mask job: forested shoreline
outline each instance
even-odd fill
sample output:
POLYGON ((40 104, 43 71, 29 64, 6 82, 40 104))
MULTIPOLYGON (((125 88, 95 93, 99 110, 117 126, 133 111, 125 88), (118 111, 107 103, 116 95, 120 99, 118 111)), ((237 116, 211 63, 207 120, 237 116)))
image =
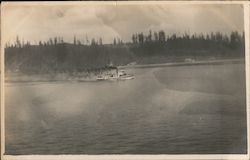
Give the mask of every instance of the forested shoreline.
POLYGON ((82 41, 74 37, 72 43, 64 42, 62 37, 51 38, 45 42, 39 41, 38 44, 32 44, 27 41, 25 42, 17 36, 15 43, 11 44, 7 43, 5 47, 5 71, 27 73, 39 73, 62 72, 69 72, 73 71, 78 72, 85 72, 100 68, 104 68, 110 66, 119 66, 131 64, 153 64, 171 62, 182 62, 188 59, 198 60, 215 59, 244 58, 244 33, 233 32, 229 35, 225 35, 219 32, 207 34, 188 34, 178 35, 174 34, 166 36, 165 31, 154 32, 150 31, 147 33, 136 33, 131 36, 131 42, 124 42, 118 38, 114 38, 113 44, 102 44, 102 38, 82 41))

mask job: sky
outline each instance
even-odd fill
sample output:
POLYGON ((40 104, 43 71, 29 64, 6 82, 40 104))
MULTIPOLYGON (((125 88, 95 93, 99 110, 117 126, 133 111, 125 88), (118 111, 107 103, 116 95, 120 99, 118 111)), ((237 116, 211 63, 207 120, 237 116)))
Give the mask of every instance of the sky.
POLYGON ((3 26, 3 36, 6 42, 13 42, 17 35, 22 39, 31 41, 33 43, 37 43, 41 40, 42 41, 47 40, 51 37, 63 37, 65 42, 73 42, 74 35, 79 39, 85 42, 87 36, 89 40, 93 38, 99 39, 101 36, 104 44, 112 42, 114 37, 120 38, 124 41, 131 41, 131 34, 141 32, 148 33, 149 30, 155 31, 164 30, 168 36, 174 33, 181 34, 185 32, 190 34, 195 33, 205 33, 216 32, 218 31, 227 34, 233 31, 243 32, 244 28, 243 6, 235 4, 161 4, 119 4, 114 5, 106 4, 77 4, 61 5, 57 3, 59 5, 21 5, 22 3, 18 5, 12 5, 9 3, 4 6, 2 10, 3 18, 2 24, 3 26))

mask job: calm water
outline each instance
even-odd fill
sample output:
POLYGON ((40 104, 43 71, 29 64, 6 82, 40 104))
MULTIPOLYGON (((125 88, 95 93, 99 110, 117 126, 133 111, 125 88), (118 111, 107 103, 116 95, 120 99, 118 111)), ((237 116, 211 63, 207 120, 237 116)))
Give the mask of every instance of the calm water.
POLYGON ((231 64, 233 65, 197 66, 186 66, 158 68, 131 69, 126 71, 135 75, 135 80, 111 82, 84 82, 80 83, 74 82, 22 83, 6 83, 6 154, 13 154, 163 154, 186 153, 246 153, 247 148, 246 131, 245 92, 244 64, 231 64))

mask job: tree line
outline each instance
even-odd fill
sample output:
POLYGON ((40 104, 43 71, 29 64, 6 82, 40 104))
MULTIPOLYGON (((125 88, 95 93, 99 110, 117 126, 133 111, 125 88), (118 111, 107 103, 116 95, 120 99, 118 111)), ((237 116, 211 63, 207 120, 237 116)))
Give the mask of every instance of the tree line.
POLYGON ((181 35, 173 34, 168 36, 163 30, 156 32, 151 30, 147 33, 136 33, 132 34, 130 42, 125 42, 119 38, 114 38, 113 43, 109 44, 103 44, 102 38, 89 40, 86 35, 85 41, 81 40, 74 36, 72 43, 66 43, 62 37, 58 37, 50 38, 46 41, 39 41, 38 44, 32 44, 28 41, 21 40, 17 35, 16 40, 13 44, 7 43, 5 46, 5 61, 6 69, 11 71, 32 72, 68 71, 77 70, 81 71, 104 67, 112 64, 116 66, 129 64, 129 63, 134 62, 142 64, 151 63, 157 63, 183 61, 186 58, 201 59, 212 58, 237 58, 244 57, 244 33, 241 34, 235 31, 228 35, 217 32, 212 32, 209 34, 192 34, 192 35, 185 33, 181 35))

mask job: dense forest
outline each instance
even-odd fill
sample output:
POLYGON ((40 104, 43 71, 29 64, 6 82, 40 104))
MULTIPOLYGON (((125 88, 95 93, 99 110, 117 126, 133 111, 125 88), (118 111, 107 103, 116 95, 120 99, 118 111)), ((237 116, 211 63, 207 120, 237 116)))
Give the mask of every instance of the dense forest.
POLYGON ((111 64, 115 66, 126 65, 131 63, 146 64, 172 62, 179 62, 189 58, 196 60, 235 58, 240 58, 244 57, 244 33, 240 34, 236 30, 229 35, 225 35, 219 32, 207 34, 188 34, 178 35, 174 34, 166 36, 165 31, 152 32, 151 30, 147 33, 136 33, 131 36, 131 42, 124 42, 118 38, 115 37, 112 44, 102 44, 102 38, 97 40, 93 38, 90 42, 87 38, 85 42, 81 41, 74 36, 72 43, 67 43, 60 37, 51 38, 46 42, 39 41, 38 44, 31 44, 30 42, 22 40, 17 36, 16 41, 12 44, 7 43, 5 47, 5 65, 7 71, 12 71, 30 73, 64 71, 82 71, 105 67, 111 64))

